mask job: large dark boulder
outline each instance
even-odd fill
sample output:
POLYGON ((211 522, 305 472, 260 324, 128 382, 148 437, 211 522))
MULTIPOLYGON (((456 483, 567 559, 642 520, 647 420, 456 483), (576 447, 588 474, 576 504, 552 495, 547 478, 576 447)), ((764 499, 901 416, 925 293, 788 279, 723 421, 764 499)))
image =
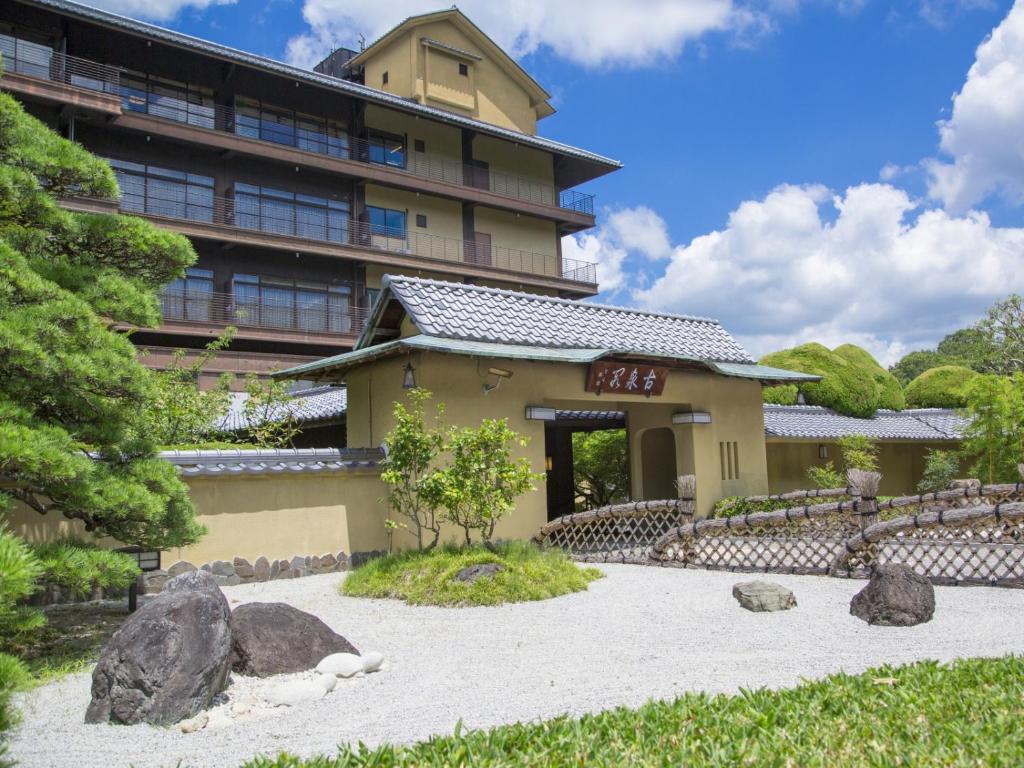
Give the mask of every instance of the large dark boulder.
POLYGON ((234 610, 231 617, 233 638, 232 669, 238 673, 250 676, 263 677, 312 669, 325 657, 335 653, 360 654, 346 639, 329 628, 325 623, 315 616, 283 603, 251 603, 242 605, 234 610))
POLYGON ((108 722, 126 724, 145 722, 166 726, 190 717, 209 706, 227 684, 231 646, 230 610, 227 601, 209 574, 197 570, 169 580, 161 593, 151 599, 129 618, 108 642, 93 673, 92 698, 85 716, 86 723, 108 722))
POLYGON ((873 571, 868 584, 851 599, 850 613, 872 625, 893 626, 912 626, 931 620, 935 607, 934 588, 928 580, 903 564, 878 565, 873 571))

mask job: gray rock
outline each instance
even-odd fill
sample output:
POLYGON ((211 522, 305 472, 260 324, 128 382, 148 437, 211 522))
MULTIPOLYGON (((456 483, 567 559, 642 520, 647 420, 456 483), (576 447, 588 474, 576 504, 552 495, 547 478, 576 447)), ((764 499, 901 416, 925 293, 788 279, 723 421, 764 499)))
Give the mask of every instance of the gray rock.
POLYGON ((214 575, 223 576, 232 576, 236 575, 235 569, 232 563, 222 560, 215 560, 211 565, 211 571, 214 575))
POLYGON ((331 553, 327 553, 319 556, 321 572, 325 573, 334 571, 336 569, 338 562, 335 556, 331 553))
POLYGON ((486 563, 465 567, 455 574, 454 579, 458 581, 472 584, 482 578, 492 578, 497 573, 506 570, 504 566, 498 563, 486 563))
POLYGON ((312 669, 325 657, 335 653, 350 653, 358 655, 358 651, 343 637, 335 632, 317 617, 282 603, 250 603, 237 607, 231 617, 233 637, 232 669, 240 674, 263 677, 312 669))
POLYGON ((136 582, 137 593, 142 595, 155 594, 159 593, 170 578, 168 571, 158 569, 153 571, 143 572, 137 577, 136 582))
POLYGON ((193 571, 197 570, 196 566, 187 561, 178 561, 170 566, 167 570, 168 575, 172 578, 193 571))
POLYGON ((347 554, 343 551, 339 551, 336 555, 337 566, 335 570, 344 571, 350 569, 350 560, 347 554))
POLYGON ((254 576, 257 582, 263 582, 269 580, 271 577, 271 564, 265 556, 259 556, 256 560, 253 566, 254 576))
POLYGON ((201 712, 191 718, 180 722, 178 728, 183 733, 191 733, 199 731, 206 727, 209 721, 209 715, 205 712, 201 712))
POLYGON ((244 582, 238 575, 223 576, 215 574, 213 576, 216 583, 220 586, 235 586, 244 582))
POLYGON ((289 565, 292 569, 296 570, 300 570, 308 568, 307 558, 303 556, 296 555, 291 558, 289 565))
POLYGON ((739 582, 733 586, 732 593, 742 607, 753 612, 771 612, 791 609, 797 605, 795 597, 791 591, 775 583, 762 581, 739 582))
POLYGON ((314 573, 319 573, 321 568, 321 561, 319 556, 314 555, 309 558, 309 570, 314 573))
POLYGON ((382 550, 370 550, 372 551, 354 552, 349 559, 349 566, 353 569, 357 568, 369 561, 380 557, 384 557, 387 553, 382 550))
POLYGON ((92 675, 92 698, 85 715, 86 723, 107 722, 129 724, 144 722, 160 725, 169 725, 191 717, 210 706, 215 696, 225 689, 229 670, 232 638, 228 603, 210 575, 199 570, 169 580, 162 593, 150 599, 123 624, 106 645, 92 675))
POLYGON ((269 577, 272 580, 279 578, 281 564, 280 560, 275 559, 271 564, 270 568, 269 577))
POLYGON ((246 559, 241 557, 236 557, 233 559, 234 573, 244 580, 254 578, 255 574, 253 565, 246 559))
POLYGON ((851 599, 850 613, 872 625, 893 626, 912 626, 932 620, 935 607, 934 588, 928 580, 903 564, 888 564, 875 567, 867 585, 851 599))

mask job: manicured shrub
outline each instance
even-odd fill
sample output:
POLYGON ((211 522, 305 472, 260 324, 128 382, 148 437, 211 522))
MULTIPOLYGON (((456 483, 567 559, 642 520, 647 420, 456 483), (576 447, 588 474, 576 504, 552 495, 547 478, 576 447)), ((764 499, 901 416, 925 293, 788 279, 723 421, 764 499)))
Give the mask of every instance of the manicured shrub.
POLYGON ((823 380, 812 383, 803 383, 799 386, 808 404, 829 407, 840 413, 857 417, 871 417, 879 406, 878 386, 872 372, 817 343, 809 343, 794 348, 769 354, 761 358, 760 363, 769 366, 820 375, 823 380))
POLYGON ((966 388, 979 374, 966 367, 954 365, 947 365, 927 370, 908 384, 905 392, 908 408, 960 408, 966 405, 966 388))
POLYGON ((793 405, 797 404, 798 386, 790 385, 771 386, 762 388, 762 394, 763 402, 768 404, 787 405, 793 405))
POLYGON ((865 350, 853 344, 845 344, 835 348, 834 352, 862 370, 870 374, 876 385, 877 409, 902 410, 905 406, 905 399, 902 387, 900 383, 893 374, 886 370, 865 350))

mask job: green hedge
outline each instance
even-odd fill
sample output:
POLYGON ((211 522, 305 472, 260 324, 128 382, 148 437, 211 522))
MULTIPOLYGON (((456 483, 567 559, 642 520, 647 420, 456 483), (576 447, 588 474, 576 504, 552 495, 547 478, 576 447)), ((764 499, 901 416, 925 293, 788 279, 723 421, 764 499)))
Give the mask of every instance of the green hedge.
POLYGON ((908 384, 905 393, 908 406, 914 408, 960 408, 966 405, 965 393, 967 385, 980 374, 966 367, 954 365, 947 365, 930 369, 924 372, 908 384))
POLYGON ((894 375, 885 369, 865 350, 853 344, 845 344, 835 348, 834 352, 862 370, 870 374, 875 382, 878 408, 892 410, 901 410, 906 407, 904 393, 901 385, 894 375))
POLYGON ((764 365, 823 376, 820 382, 800 384, 800 388, 808 404, 828 407, 847 415, 859 417, 871 417, 880 406, 878 389, 873 372, 853 363, 846 357, 830 350, 818 343, 809 343, 797 347, 768 354, 759 361, 764 365))

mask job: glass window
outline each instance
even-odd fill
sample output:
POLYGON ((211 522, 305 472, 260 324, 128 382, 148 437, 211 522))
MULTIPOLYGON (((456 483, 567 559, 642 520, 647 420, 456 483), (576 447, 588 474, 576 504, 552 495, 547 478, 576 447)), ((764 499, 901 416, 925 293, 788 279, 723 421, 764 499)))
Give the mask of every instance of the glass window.
POLYGON ((235 132, 239 135, 294 147, 306 151, 338 157, 349 157, 349 140, 345 125, 339 122, 293 112, 288 110, 270 107, 253 100, 237 99, 235 114, 235 132))
POLYGON ((215 127, 213 94, 211 89, 155 77, 142 73, 129 72, 121 75, 120 86, 123 108, 130 111, 141 112, 165 119, 211 129, 215 127))
POLYGON ((368 137, 368 160, 372 163, 402 168, 406 167, 405 141, 403 137, 375 132, 371 132, 368 137))
POLYGON ((238 183, 235 187, 235 222, 237 226, 320 241, 344 243, 348 242, 349 205, 347 201, 335 200, 270 188, 238 183))
POLYGON ((321 332, 349 333, 352 329, 350 306, 351 285, 337 285, 267 276, 235 274, 233 281, 233 290, 236 321, 243 324, 321 332))
POLYGON ((213 178, 165 168, 117 160, 108 160, 114 170, 121 192, 120 208, 125 211, 197 221, 212 222, 214 205, 213 178))
POLYGON ((372 206, 367 206, 366 210, 369 222, 371 234, 380 235, 390 238, 406 239, 406 212, 402 211, 372 206))
POLYGON ((19 73, 45 79, 51 79, 51 61, 55 52, 51 46, 25 40, 8 35, 0 34, 0 53, 3 57, 5 67, 19 73))
POLYGON ((200 321, 209 321, 212 317, 213 283, 213 270, 191 267, 186 269, 186 276, 171 282, 165 289, 161 297, 162 312, 165 319, 200 321))

